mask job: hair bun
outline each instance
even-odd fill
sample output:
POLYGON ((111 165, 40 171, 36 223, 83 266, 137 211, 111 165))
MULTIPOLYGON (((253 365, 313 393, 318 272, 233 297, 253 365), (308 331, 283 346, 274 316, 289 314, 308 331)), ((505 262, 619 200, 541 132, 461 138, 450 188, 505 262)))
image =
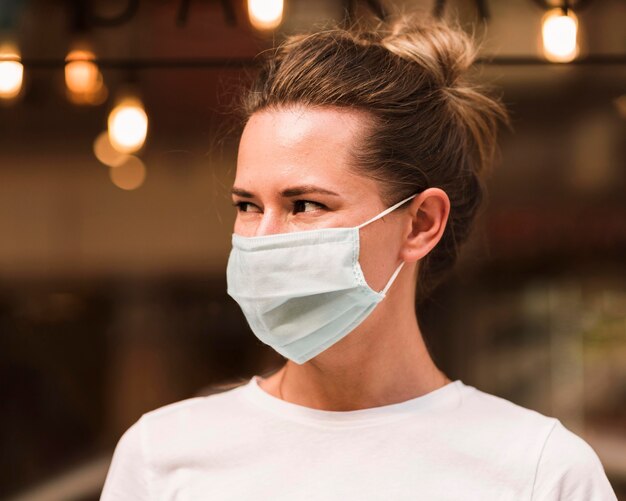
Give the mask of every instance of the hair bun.
POLYGON ((417 64, 425 71, 431 80, 441 87, 453 87, 472 64, 476 57, 477 49, 472 37, 461 29, 450 30, 450 25, 439 21, 412 14, 405 14, 395 19, 384 23, 389 27, 382 30, 379 44, 399 57, 417 64))
POLYGON ((422 300, 452 267, 458 255, 460 246, 467 238, 483 197, 483 179, 493 160, 499 121, 507 123, 506 110, 500 100, 489 96, 484 85, 473 84, 466 72, 475 59, 477 51, 473 38, 456 25, 451 25, 422 14, 401 13, 384 21, 360 18, 354 26, 330 28, 288 38, 267 60, 246 97, 245 108, 248 117, 257 111, 295 105, 339 107, 348 110, 364 111, 362 130, 354 144, 345 146, 350 152, 348 168, 378 182, 382 201, 389 206, 401 199, 431 187, 443 189, 450 199, 450 214, 440 241, 421 261, 418 279, 418 298, 422 300))

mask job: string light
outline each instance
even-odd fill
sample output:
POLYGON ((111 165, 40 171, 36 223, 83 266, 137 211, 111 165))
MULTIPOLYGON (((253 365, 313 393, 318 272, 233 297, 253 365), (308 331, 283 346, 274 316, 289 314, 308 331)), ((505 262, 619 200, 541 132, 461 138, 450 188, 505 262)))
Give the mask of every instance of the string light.
POLYGON ((140 99, 136 97, 127 97, 120 100, 108 116, 108 134, 111 145, 118 151, 122 153, 132 153, 138 151, 143 145, 147 136, 148 118, 140 99))
POLYGON ((65 73, 65 80, 68 98, 74 103, 80 105, 84 104, 95 105, 103 103, 106 98, 108 93, 106 89, 102 75, 95 61, 95 55, 91 50, 85 49, 75 49, 70 51, 66 58, 65 73))
POLYGON ((276 28, 282 21, 284 6, 283 0, 248 0, 247 4, 249 20, 253 27, 260 30, 268 30, 276 28))
POLYGON ((18 48, 13 43, 5 43, 0 46, 0 99, 9 100, 13 100, 19 95, 22 88, 23 78, 23 66, 18 48))
POLYGON ((119 188, 126 190, 134 190, 138 188, 144 183, 146 176, 146 168, 143 162, 137 157, 132 155, 128 155, 124 163, 116 167, 109 169, 109 174, 112 182, 119 188))
POLYGON ((94 156, 102 163, 110 167, 117 167, 124 163, 128 156, 127 154, 118 152, 111 144, 109 138, 108 131, 102 131, 94 141, 93 146, 94 156))
POLYGON ((571 9, 554 9, 549 11, 543 16, 542 23, 542 31, 543 51, 546 58, 551 61, 556 62, 569 62, 576 58, 579 52, 579 48, 577 43, 578 21, 577 17, 571 9))

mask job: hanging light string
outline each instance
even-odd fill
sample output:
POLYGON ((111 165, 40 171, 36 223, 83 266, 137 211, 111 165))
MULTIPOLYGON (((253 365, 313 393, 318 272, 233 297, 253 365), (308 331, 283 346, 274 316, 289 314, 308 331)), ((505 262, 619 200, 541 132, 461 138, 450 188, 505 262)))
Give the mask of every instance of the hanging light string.
MULTIPOLYGON (((211 57, 207 58, 144 58, 124 59, 110 58, 84 59, 94 62, 102 69, 130 70, 165 69, 235 69, 245 67, 255 67, 260 63, 253 57, 226 58, 211 57)), ((475 63, 481 65, 512 66, 552 65, 553 63, 543 58, 535 56, 487 56, 478 57, 475 63)), ((12 56, 0 59, 4 61, 17 61, 22 63, 25 68, 38 69, 63 69, 67 63, 64 59, 40 58, 25 57, 20 59, 12 56)), ((589 55, 572 61, 568 64, 583 65, 626 65, 626 54, 606 54, 604 55, 589 55)), ((75 62, 82 59, 74 59, 75 62)))

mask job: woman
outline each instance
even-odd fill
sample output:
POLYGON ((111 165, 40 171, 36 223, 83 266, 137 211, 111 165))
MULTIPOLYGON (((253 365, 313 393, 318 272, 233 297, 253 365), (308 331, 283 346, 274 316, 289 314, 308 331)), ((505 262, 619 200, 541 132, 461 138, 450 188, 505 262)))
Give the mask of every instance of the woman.
POLYGON ((145 414, 123 436, 116 449, 101 499, 300 499, 597 500, 616 499, 597 456, 590 446, 556 420, 450 379, 436 367, 425 346, 414 308, 452 266, 482 198, 482 176, 490 164, 498 122, 507 118, 502 105, 466 82, 464 74, 474 59, 474 47, 466 34, 443 24, 404 16, 372 28, 335 29, 288 38, 267 60, 245 99, 245 125, 240 142, 232 199, 238 210, 227 273, 229 294, 240 304, 255 335, 288 359, 284 366, 267 378, 255 376, 246 384, 212 396, 188 399, 145 414))

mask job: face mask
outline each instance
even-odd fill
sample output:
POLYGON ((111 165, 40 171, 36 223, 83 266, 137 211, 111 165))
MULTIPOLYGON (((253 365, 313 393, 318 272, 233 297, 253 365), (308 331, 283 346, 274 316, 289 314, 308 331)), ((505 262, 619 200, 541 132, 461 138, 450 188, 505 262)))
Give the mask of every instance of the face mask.
POLYGON ((367 283, 359 263, 359 229, 388 214, 416 196, 415 194, 389 208, 359 226, 342 228, 326 228, 314 230, 249 237, 233 234, 231 251, 227 267, 228 294, 235 299, 242 309, 253 333, 263 342, 285 357, 299 364, 306 362, 340 340, 360 324, 384 297, 405 263, 399 265, 381 292, 375 292, 367 283))

